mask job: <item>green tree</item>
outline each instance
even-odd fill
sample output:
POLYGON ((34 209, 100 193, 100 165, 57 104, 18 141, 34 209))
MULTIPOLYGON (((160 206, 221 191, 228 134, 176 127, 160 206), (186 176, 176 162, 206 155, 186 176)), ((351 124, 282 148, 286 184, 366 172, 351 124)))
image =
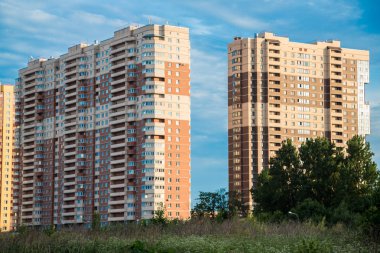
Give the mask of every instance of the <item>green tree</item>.
POLYGON ((340 201, 344 201, 349 204, 349 208, 354 211, 360 211, 367 208, 370 205, 371 197, 374 193, 376 184, 378 177, 377 167, 373 159, 374 154, 371 152, 369 143, 361 136, 355 136, 347 142, 346 156, 344 161, 344 165, 341 171, 341 178, 339 188, 339 193, 340 201))
POLYGON ((340 178, 340 169, 344 158, 342 150, 335 147, 335 145, 325 138, 317 138, 315 139, 311 139, 302 144, 299 150, 303 173, 305 180, 302 185, 302 190, 300 201, 309 198, 317 201, 327 207, 331 206, 334 200, 340 178))
POLYGON ((278 210, 283 212, 287 212, 296 205, 304 179, 302 172, 300 169, 300 163, 299 156, 296 149, 293 145, 291 140, 288 139, 282 143, 281 147, 277 152, 275 157, 270 160, 270 169, 264 169, 259 176, 257 188, 253 190, 253 198, 257 208, 260 210, 270 211, 272 212, 278 210))
POLYGON ((215 218, 217 214, 222 217, 228 216, 229 205, 228 198, 228 193, 225 189, 221 189, 215 192, 200 192, 197 204, 193 207, 192 213, 194 216, 215 218))
POLYGON ((374 228, 379 229, 380 227, 380 184, 379 180, 376 181, 378 181, 373 193, 371 197, 371 205, 364 213, 364 225, 367 229, 371 227, 374 228))
POLYGON ((197 197, 197 203, 194 207, 192 211, 195 216, 201 217, 205 217, 209 216, 214 217, 216 212, 216 204, 215 193, 211 192, 201 192, 200 191, 198 199, 197 197))
POLYGON ((151 220, 153 224, 166 224, 168 221, 166 217, 165 216, 165 211, 166 211, 163 203, 160 203, 158 209, 154 211, 154 216, 151 220))
POLYGON ((242 205, 241 196, 237 191, 230 191, 228 194, 228 205, 229 217, 240 216, 244 216, 244 217, 248 215, 246 208, 242 205))
POLYGON ((229 214, 229 193, 223 188, 218 190, 217 190, 215 195, 216 201, 217 217, 221 220, 228 218, 229 214))
POLYGON ((257 187, 252 192, 255 203, 255 211, 265 218, 269 215, 287 214, 290 210, 298 215, 302 220, 310 219, 317 221, 326 216, 326 220, 331 223, 341 222, 356 226, 364 221, 368 225, 380 224, 380 180, 369 144, 365 142, 363 137, 355 136, 347 142, 347 149, 338 148, 326 138, 320 138, 309 140, 302 144, 297 153, 296 149, 289 140, 283 142, 281 147, 271 160, 269 169, 264 169, 258 178, 257 187))

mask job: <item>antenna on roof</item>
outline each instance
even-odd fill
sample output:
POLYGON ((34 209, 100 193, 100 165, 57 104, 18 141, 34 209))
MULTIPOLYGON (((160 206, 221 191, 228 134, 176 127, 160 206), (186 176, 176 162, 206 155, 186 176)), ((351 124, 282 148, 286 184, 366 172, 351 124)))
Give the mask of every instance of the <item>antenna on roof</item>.
POLYGON ((150 25, 152 20, 151 19, 150 15, 148 18, 149 25, 150 25))

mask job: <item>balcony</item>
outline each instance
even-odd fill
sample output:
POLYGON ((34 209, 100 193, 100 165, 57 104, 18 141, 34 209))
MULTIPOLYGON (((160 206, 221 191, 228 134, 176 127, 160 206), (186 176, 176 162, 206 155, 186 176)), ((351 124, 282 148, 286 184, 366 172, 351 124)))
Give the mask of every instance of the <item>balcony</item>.
POLYGON ((118 180, 124 180, 125 179, 125 175, 123 173, 122 175, 114 176, 111 175, 110 178, 111 181, 118 180))
POLYGON ((109 222, 124 221, 124 211, 123 214, 122 212, 123 216, 109 216, 108 219, 109 222))
POLYGON ((126 120, 124 114, 121 115, 116 117, 112 117, 110 120, 110 124, 113 125, 119 124, 121 123, 125 123, 126 120))
POLYGON ((114 59, 115 55, 118 55, 126 50, 127 46, 126 48, 126 44, 127 43, 123 42, 117 45, 112 45, 111 48, 111 53, 112 59, 113 57, 114 59))
MULTIPOLYGON (((121 164, 125 164, 126 160, 126 158, 124 157, 122 158, 114 158, 114 160, 111 160, 110 164, 113 165, 123 163, 121 164)), ((111 171, 115 172, 120 171, 124 171, 127 169, 125 168, 120 168, 116 169, 111 169, 111 171)))
POLYGON ((125 67, 123 67, 125 66, 121 67, 117 69, 113 69, 111 73, 111 77, 114 81, 111 82, 112 85, 116 84, 116 81, 119 79, 124 79, 125 77, 125 67), (119 78, 115 78, 117 77, 119 77, 119 78), (118 76, 123 76, 121 77, 118 76))
POLYGON ((76 59, 74 59, 76 58, 65 61, 65 69, 69 69, 76 66, 77 62, 76 64, 76 59))
POLYGON ((112 61, 111 71, 112 70, 120 68, 125 67, 126 63, 126 62, 125 60, 122 60, 118 61, 112 61))
POLYGON ((120 87, 116 87, 115 88, 116 84, 120 83, 124 83, 125 79, 123 78, 119 80, 114 82, 113 82, 112 86, 113 85, 111 92, 111 94, 113 94, 121 91, 125 91, 126 89, 125 85, 121 85, 120 87), (119 81, 121 82, 118 82, 119 81))
POLYGON ((76 74, 77 70, 76 71, 76 67, 74 64, 74 66, 70 68, 66 68, 65 71, 65 76, 69 76, 73 74, 76 74))
POLYGON ((125 109, 126 108, 122 107, 119 109, 120 108, 113 110, 112 109, 110 113, 111 117, 118 117, 116 116, 124 115, 126 112, 125 113, 125 109))

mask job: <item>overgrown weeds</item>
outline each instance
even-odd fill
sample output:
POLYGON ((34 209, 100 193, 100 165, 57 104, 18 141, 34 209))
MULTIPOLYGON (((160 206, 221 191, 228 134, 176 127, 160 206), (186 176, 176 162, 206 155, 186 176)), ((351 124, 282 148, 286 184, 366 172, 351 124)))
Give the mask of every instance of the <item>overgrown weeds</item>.
POLYGON ((359 232, 347 228, 343 225, 339 225, 329 228, 311 223, 286 222, 274 224, 258 222, 251 219, 242 219, 237 218, 218 222, 207 219, 193 219, 189 221, 179 221, 163 224, 145 223, 117 224, 94 230, 88 230, 81 228, 65 228, 58 231, 51 228, 39 231, 23 228, 21 233, 14 233, 0 234, 0 252, 8 253, 47 252, 150 252, 289 252, 373 252, 375 245, 369 244, 359 232))

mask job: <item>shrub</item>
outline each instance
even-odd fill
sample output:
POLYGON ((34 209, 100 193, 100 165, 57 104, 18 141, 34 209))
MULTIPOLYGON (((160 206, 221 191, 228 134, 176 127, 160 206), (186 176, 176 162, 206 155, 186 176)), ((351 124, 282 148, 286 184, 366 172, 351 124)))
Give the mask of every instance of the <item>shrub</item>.
POLYGON ((337 208, 331 210, 330 219, 329 221, 331 225, 332 224, 343 223, 351 227, 358 227, 363 223, 363 219, 362 214, 357 213, 350 211, 350 210, 347 204, 343 200, 337 208))
POLYGON ((293 210, 292 208, 292 212, 297 214, 300 220, 303 221, 310 220, 315 223, 319 223, 326 215, 326 210, 324 206, 317 201, 307 198, 309 199, 306 199, 302 202, 297 205, 293 210))
POLYGON ((49 226, 50 227, 44 229, 43 231, 47 236, 51 236, 52 235, 56 232, 55 227, 56 226, 53 225, 49 226))
POLYGON ((296 253, 331 253, 334 251, 333 250, 332 246, 324 241, 321 241, 313 239, 303 239, 302 241, 296 244, 294 249, 293 252, 296 253))
POLYGON ((287 217, 280 211, 276 211, 272 212, 259 212, 254 214, 254 218, 253 219, 258 221, 261 222, 276 223, 280 223, 286 220, 287 217))
POLYGON ((149 250, 145 243, 141 241, 137 240, 134 242, 128 247, 130 251, 128 252, 135 253, 148 253, 152 252, 153 253, 153 251, 149 250))

